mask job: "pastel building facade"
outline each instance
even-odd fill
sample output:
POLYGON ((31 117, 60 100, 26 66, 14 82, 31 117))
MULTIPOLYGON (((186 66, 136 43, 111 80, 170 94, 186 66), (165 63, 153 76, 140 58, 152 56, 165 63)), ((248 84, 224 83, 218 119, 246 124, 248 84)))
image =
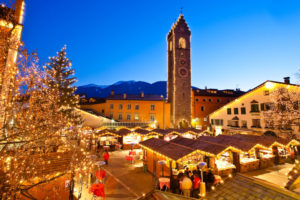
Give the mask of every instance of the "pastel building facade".
MULTIPOLYGON (((271 94, 276 90, 280 88, 284 88, 289 92, 299 94, 300 90, 300 85, 290 84, 288 79, 284 83, 272 81, 266 81, 233 101, 225 105, 211 114, 209 116, 210 120, 210 124, 213 132, 217 135, 224 134, 249 134, 262 135, 271 133, 281 137, 286 137, 292 133, 297 137, 295 138, 300 138, 299 114, 298 117, 298 123, 297 120, 297 116, 293 116, 296 120, 293 124, 285 129, 278 130, 275 126, 270 125, 269 120, 266 116, 266 112, 270 110, 274 104, 274 98, 271 94)), ((299 109, 299 101, 294 100, 293 104, 299 109)))

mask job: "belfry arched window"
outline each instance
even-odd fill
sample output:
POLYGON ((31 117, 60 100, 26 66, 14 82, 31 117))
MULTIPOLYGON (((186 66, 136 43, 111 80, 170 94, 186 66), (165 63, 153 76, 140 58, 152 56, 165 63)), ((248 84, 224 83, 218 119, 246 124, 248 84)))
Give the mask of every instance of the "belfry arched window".
POLYGON ((179 48, 181 48, 185 49, 186 47, 186 41, 182 36, 179 40, 179 48))

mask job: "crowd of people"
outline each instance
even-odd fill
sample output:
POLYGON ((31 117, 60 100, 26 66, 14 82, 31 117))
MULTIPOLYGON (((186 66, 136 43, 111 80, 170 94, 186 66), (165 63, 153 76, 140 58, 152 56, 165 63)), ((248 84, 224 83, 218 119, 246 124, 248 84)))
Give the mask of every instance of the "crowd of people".
MULTIPOLYGON (((187 197, 192 197, 199 198, 200 190, 201 177, 201 173, 200 170, 198 170, 190 171, 187 167, 184 173, 180 173, 176 176, 172 176, 171 187, 171 191, 176 194, 182 194, 187 197)), ((215 181, 214 175, 211 170, 206 171, 203 171, 203 182, 205 182, 206 188, 207 191, 211 191, 210 190, 213 185, 215 181)))

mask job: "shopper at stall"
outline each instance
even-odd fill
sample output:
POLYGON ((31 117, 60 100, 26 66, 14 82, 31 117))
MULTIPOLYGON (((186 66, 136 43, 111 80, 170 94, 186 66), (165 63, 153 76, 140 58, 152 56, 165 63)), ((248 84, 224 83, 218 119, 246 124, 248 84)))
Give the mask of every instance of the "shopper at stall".
POLYGON ((171 188, 172 193, 179 194, 180 194, 180 187, 179 178, 177 176, 173 176, 173 178, 171 188))
POLYGON ((207 184, 206 182, 207 187, 207 191, 211 191, 210 190, 213 185, 215 180, 214 175, 210 169, 207 175, 207 184))
POLYGON ((183 195, 187 197, 190 197, 191 191, 193 184, 190 178, 187 177, 187 175, 184 175, 182 182, 182 187, 183 195))
POLYGON ((198 174, 196 173, 192 176, 194 176, 193 186, 193 190, 192 195, 193 197, 197 198, 199 197, 200 189, 200 183, 201 179, 200 179, 198 174))
POLYGON ((107 165, 108 165, 109 155, 108 151, 106 149, 104 156, 104 160, 106 164, 107 165))

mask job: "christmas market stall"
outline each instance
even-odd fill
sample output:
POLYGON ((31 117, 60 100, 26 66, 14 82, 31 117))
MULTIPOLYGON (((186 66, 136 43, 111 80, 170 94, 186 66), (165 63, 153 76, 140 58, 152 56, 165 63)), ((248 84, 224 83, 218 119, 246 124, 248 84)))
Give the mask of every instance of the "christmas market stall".
POLYGON ((141 134, 143 134, 143 136, 142 141, 143 141, 153 138, 162 138, 163 136, 163 135, 157 132, 151 130, 143 129, 138 129, 134 131, 141 134))
POLYGON ((237 138, 241 141, 253 142, 267 148, 262 148, 258 150, 256 150, 256 155, 258 159, 259 157, 260 163, 260 168, 264 168, 269 167, 275 164, 285 163, 290 161, 291 157, 295 152, 296 146, 299 146, 299 141, 292 139, 284 139, 276 137, 266 136, 243 135, 234 135, 231 137, 237 138))
MULTIPOLYGON (((200 160, 195 161, 198 162, 206 162, 207 164, 207 168, 213 169, 214 170, 216 174, 223 176, 231 174, 236 168, 237 165, 239 168, 239 153, 242 151, 238 149, 233 147, 205 141, 188 139, 189 138, 177 138, 171 141, 171 142, 179 144, 188 147, 192 148, 198 152, 201 156, 199 156, 200 160)), ((186 162, 190 163, 189 162, 194 159, 187 157, 183 159, 180 161, 184 163, 186 162)))
POLYGON ((188 129, 178 129, 177 132, 181 134, 182 137, 192 139, 196 139, 200 133, 201 131, 196 129, 190 128, 188 129))
POLYGON ((132 149, 139 148, 138 144, 142 139, 143 135, 130 130, 126 128, 122 128, 117 131, 116 134, 120 135, 122 138, 121 142, 122 148, 123 150, 127 150, 132 149))
POLYGON ((238 161, 239 159, 239 163, 240 164, 236 165, 236 171, 239 172, 246 172, 255 170, 259 169, 259 160, 257 154, 256 156, 257 151, 262 150, 268 150, 268 148, 262 145, 252 142, 251 142, 240 140, 231 136, 224 135, 220 135, 216 137, 207 136, 203 136, 198 138, 199 140, 214 143, 221 144, 227 146, 231 146, 235 148, 240 150, 240 152, 237 156, 238 161))
POLYGON ((175 129, 155 129, 151 132, 155 132, 161 135, 162 135, 163 139, 167 141, 169 141, 176 138, 176 137, 181 136, 181 133, 179 132, 175 129))
POLYGON ((195 151, 191 148, 187 147, 173 143, 168 142, 164 140, 155 138, 152 138, 142 142, 141 141, 139 145, 143 148, 143 152, 145 163, 147 166, 148 171, 157 177, 161 177, 163 176, 170 177, 170 174, 174 173, 176 174, 179 170, 179 165, 182 163, 178 163, 178 160, 191 153, 195 151))
POLYGON ((96 141, 96 145, 97 149, 103 148, 106 150, 113 150, 118 149, 118 146, 119 140, 118 140, 121 136, 115 133, 116 132, 111 130, 105 129, 101 129, 103 130, 97 131, 95 132, 94 136, 96 141))

